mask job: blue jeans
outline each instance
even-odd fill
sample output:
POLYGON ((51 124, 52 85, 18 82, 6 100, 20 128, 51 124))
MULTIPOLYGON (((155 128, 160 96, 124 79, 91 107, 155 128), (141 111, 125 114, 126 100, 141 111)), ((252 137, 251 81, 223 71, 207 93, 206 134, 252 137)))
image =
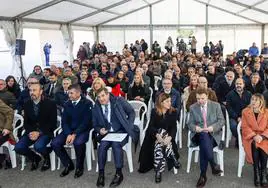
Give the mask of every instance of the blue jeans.
POLYGON ((238 138, 237 127, 238 123, 237 120, 230 118, 230 128, 233 136, 237 139, 238 138))
POLYGON ((36 155, 30 148, 29 150, 29 146, 34 145, 34 150, 42 155, 42 156, 47 157, 52 150, 51 147, 47 147, 47 144, 49 144, 52 138, 46 135, 40 135, 38 139, 36 141, 32 141, 29 137, 28 134, 24 134, 19 141, 15 146, 15 148, 14 150, 19 154, 28 157, 32 162, 36 156, 36 155))

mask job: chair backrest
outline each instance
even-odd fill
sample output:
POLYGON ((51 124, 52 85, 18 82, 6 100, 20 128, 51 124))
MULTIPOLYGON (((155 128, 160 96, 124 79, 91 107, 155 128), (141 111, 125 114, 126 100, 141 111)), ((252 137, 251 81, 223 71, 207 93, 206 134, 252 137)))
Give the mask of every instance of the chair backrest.
POLYGON ((141 121, 142 120, 144 119, 144 115, 145 115, 147 111, 147 107, 145 103, 141 101, 132 100, 127 102, 130 104, 131 104, 131 105, 134 109, 135 111, 135 115, 137 119, 138 117, 141 121), (144 109, 144 110, 141 116, 140 118, 140 113, 140 112, 143 107, 144 109))
POLYGON ((23 126, 24 122, 24 118, 20 115, 15 113, 14 116, 13 122, 12 125, 14 130, 15 128, 20 126, 21 128, 23 126), (19 124, 16 123, 20 122, 19 123, 19 124))
POLYGON ((230 123, 229 114, 227 110, 227 108, 225 112, 226 112, 226 129, 229 130, 230 130, 230 123))
POLYGON ((239 150, 241 148, 242 149, 243 148, 242 139, 241 130, 241 126, 242 122, 240 121, 237 126, 238 140, 239 150))
POLYGON ((162 79, 161 78, 160 76, 154 76, 155 82, 154 84, 155 90, 158 90, 158 81, 162 79))

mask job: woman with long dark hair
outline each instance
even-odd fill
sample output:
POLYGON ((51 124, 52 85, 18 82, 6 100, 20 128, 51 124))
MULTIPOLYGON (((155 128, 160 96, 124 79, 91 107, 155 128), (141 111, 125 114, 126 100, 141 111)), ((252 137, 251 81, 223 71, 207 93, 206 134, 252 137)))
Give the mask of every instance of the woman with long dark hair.
POLYGON ((156 106, 152 111, 150 120, 148 128, 146 132, 145 138, 140 151, 139 160, 140 163, 139 172, 143 173, 147 172, 153 168, 155 169, 155 182, 160 184, 161 180, 161 174, 164 170, 167 161, 169 171, 173 167, 178 169, 181 165, 178 161, 179 156, 177 146, 175 142, 175 138, 177 130, 176 124, 178 111, 171 106, 171 96, 162 92, 156 100, 156 106))
POLYGON ((6 82, 8 91, 14 94, 15 98, 18 99, 20 95, 21 91, 20 87, 15 78, 14 77, 14 76, 9 75, 5 80, 6 82))

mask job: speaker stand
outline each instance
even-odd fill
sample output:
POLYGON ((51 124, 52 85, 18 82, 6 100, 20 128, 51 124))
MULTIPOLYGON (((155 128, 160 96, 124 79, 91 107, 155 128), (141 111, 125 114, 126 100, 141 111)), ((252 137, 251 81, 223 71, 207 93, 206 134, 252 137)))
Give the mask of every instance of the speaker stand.
POLYGON ((21 75, 19 79, 18 83, 22 82, 22 85, 24 89, 26 85, 26 80, 24 76, 23 66, 22 62, 22 58, 20 54, 19 56, 20 65, 19 69, 20 68, 21 75))

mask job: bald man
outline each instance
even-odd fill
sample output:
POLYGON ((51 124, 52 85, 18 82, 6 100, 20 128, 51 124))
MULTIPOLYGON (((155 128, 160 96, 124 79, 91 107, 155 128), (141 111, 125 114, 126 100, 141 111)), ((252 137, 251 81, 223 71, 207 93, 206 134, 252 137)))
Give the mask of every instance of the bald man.
POLYGON ((242 78, 238 78, 235 82, 235 89, 234 89, 227 94, 226 99, 226 107, 229 114, 230 122, 230 128, 234 137, 236 138, 236 146, 238 146, 238 141, 237 136, 238 138, 237 131, 237 126, 238 124, 241 120, 241 114, 243 109, 249 105, 251 97, 251 93, 243 88, 245 88, 245 83, 243 79, 242 78))
MULTIPOLYGON (((215 102, 219 101, 217 99, 217 97, 215 91, 211 90, 213 89, 208 88, 208 82, 206 77, 202 76, 200 78, 199 76, 198 83, 198 88, 202 88, 207 89, 208 93, 208 99, 215 102)), ((189 97, 187 101, 186 106, 187 111, 189 111, 191 105, 197 102, 196 95, 196 90, 192 90, 190 93, 189 97)))

